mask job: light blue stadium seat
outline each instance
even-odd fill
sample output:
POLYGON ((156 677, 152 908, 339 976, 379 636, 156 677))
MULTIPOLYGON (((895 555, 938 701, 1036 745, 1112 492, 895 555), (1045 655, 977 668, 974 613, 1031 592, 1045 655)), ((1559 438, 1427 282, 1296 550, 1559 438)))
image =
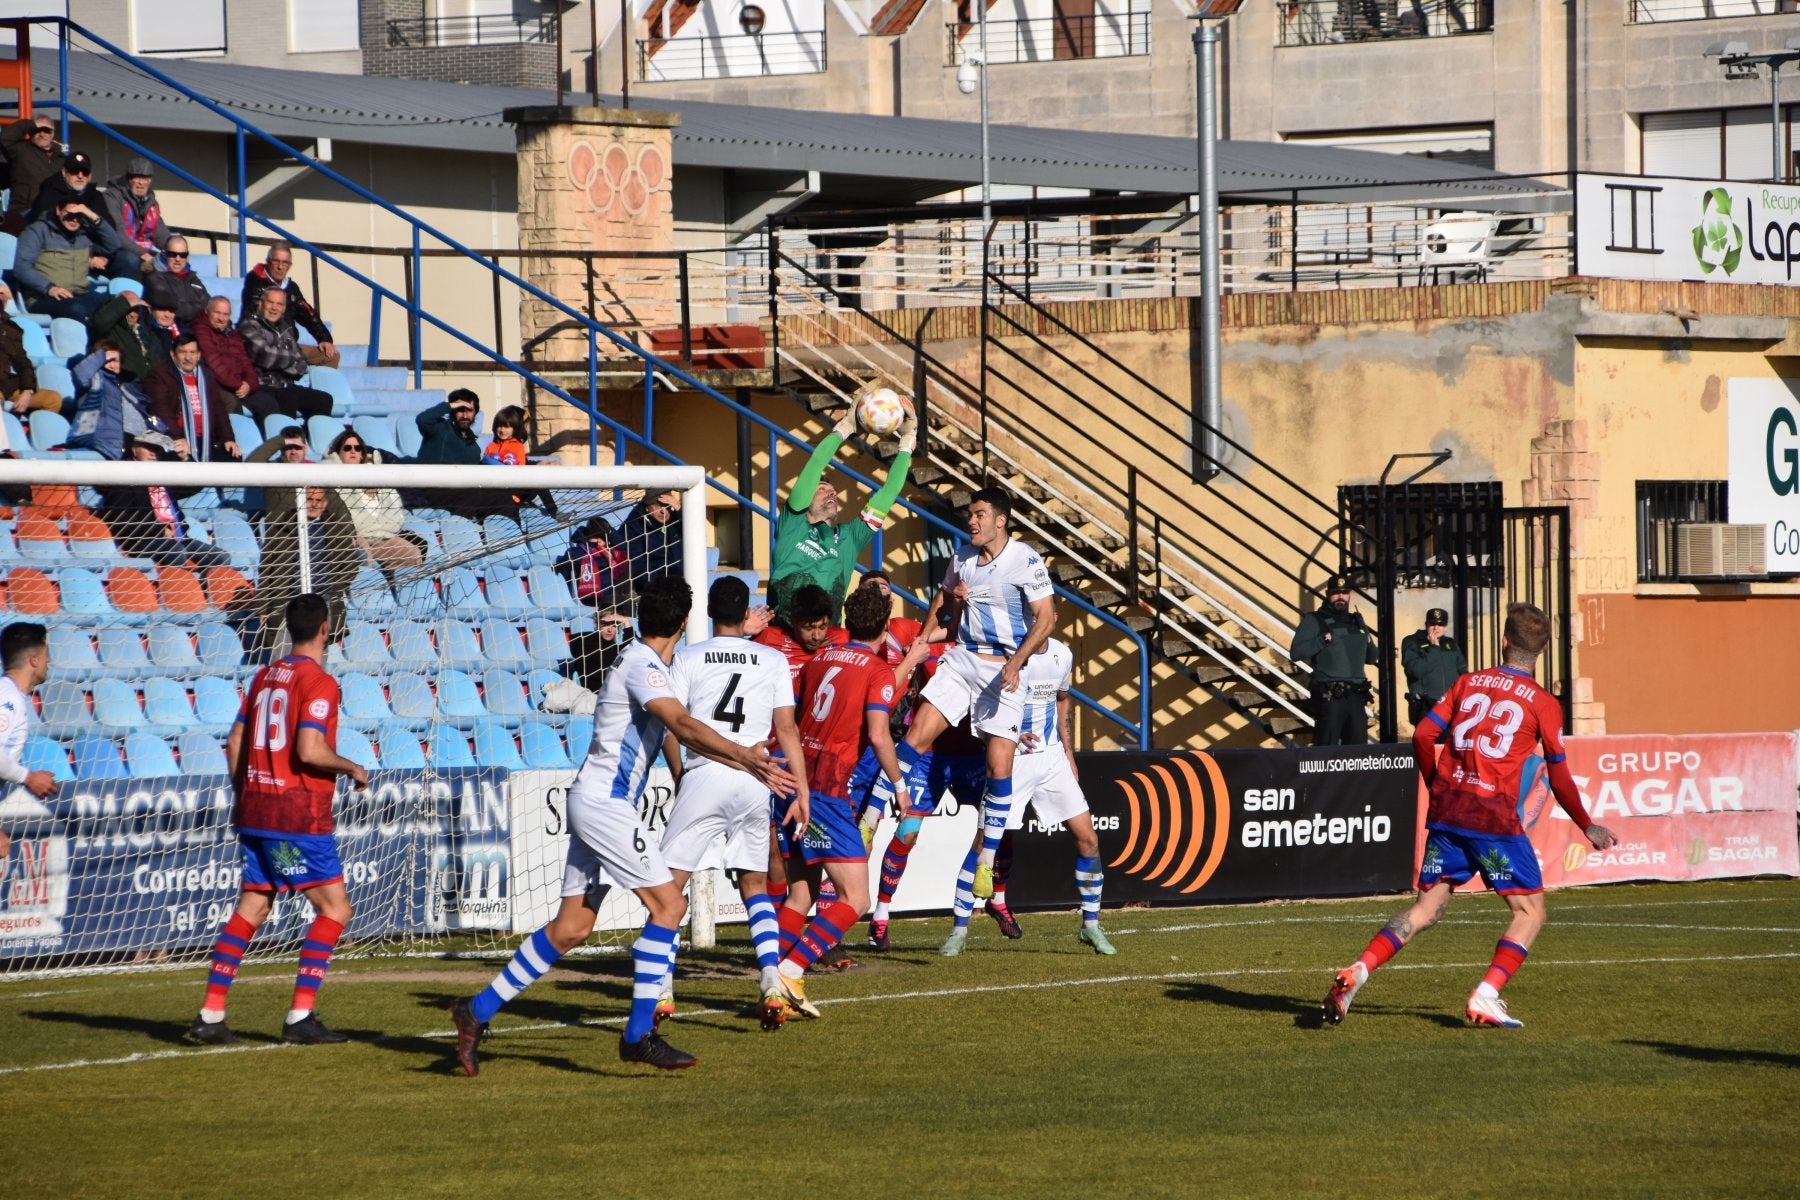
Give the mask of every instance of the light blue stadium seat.
POLYGON ((527 580, 534 606, 539 615, 557 621, 566 621, 591 612, 586 606, 579 603, 570 590, 566 580, 550 566, 534 565, 529 570, 527 580))
POLYGON ((483 539, 493 560, 522 569, 531 566, 531 553, 523 539, 523 533, 517 522, 503 515, 495 514, 485 518, 482 528, 483 539))
POLYGON ((49 336, 52 352, 58 359, 67 360, 86 353, 89 333, 82 322, 69 318, 55 317, 50 321, 49 336))
POLYGON ((264 435, 252 417, 242 412, 232 412, 230 416, 233 434, 233 440, 237 442, 241 453, 247 456, 265 440, 264 435))
POLYGON ((382 765, 373 744, 362 730, 350 727, 339 727, 336 750, 339 755, 361 765, 368 770, 379 769, 382 765))
POLYGON ((207 672, 219 675, 236 676, 244 668, 244 649, 235 629, 223 622, 213 621, 201 625, 196 636, 196 649, 207 672))
POLYGON ((491 668, 482 673, 483 702, 489 714, 512 728, 539 717, 533 713, 525 687, 517 675, 510 670, 491 668))
POLYGON ((143 730, 147 723, 135 687, 126 681, 114 679, 103 679, 95 682, 93 693, 95 723, 100 733, 115 738, 143 730))
POLYGON ((550 618, 536 617, 527 622, 525 633, 531 662, 538 667, 555 668, 572 659, 567 636, 562 627, 550 618))
POLYGON ((387 770, 423 769, 428 765, 417 734, 401 723, 393 722, 383 725, 377 732, 378 748, 382 765, 387 770))
POLYGON ((71 743, 75 738, 96 733, 93 716, 89 707, 87 690, 76 683, 53 679, 40 686, 38 693, 40 705, 40 727, 46 735, 65 743, 71 743))
POLYGON ((483 557, 486 551, 480 528, 471 519, 449 514, 439 521, 439 538, 444 554, 453 561, 461 562, 483 557))
POLYGON ((0 233, 0 271, 10 271, 15 263, 18 238, 14 235, 9 233, 0 233))
MULTIPOLYGON (((557 671, 545 668, 538 668, 530 671, 524 678, 527 690, 527 704, 533 712, 543 713, 544 689, 552 683, 567 679, 557 671)), ((559 721, 563 718, 558 716, 554 718, 559 721)))
POLYGON ((90 538, 82 537, 71 541, 68 546, 69 557, 74 564, 96 572, 105 572, 114 566, 137 562, 142 563, 148 560, 130 560, 123 553, 112 538, 90 538))
POLYGON ((446 724, 434 724, 429 731, 429 761, 433 768, 451 768, 474 767, 477 763, 467 736, 462 729, 446 724))
MULTIPOLYGON (((64 618, 75 622, 95 625, 120 624, 140 625, 146 622, 152 614, 140 613, 122 613, 115 609, 108 598, 101 577, 89 570, 78 568, 69 568, 59 571, 57 579, 64 618)), ((104 647, 101 658, 105 661, 104 647)))
POLYGON ((392 459, 399 455, 397 440, 394 435, 392 418, 388 415, 363 414, 353 418, 352 427, 363 439, 366 444, 380 451, 385 459, 392 459))
POLYGON ((75 774, 67 752, 61 744, 47 737, 35 734, 28 739, 22 753, 21 763, 27 771, 48 770, 58 783, 75 780, 75 774))
POLYGON ((443 615, 435 575, 420 575, 402 579, 395 585, 394 593, 396 613, 406 618, 419 621, 434 621, 443 615))
POLYGON ((476 722, 474 733, 476 761, 480 766, 522 771, 527 765, 511 732, 502 722, 490 718, 476 722))
POLYGON ((99 660, 102 666, 102 677, 114 679, 140 679, 152 674, 152 665, 138 629, 110 624, 99 629, 97 635, 99 660))
POLYGON ((206 253, 192 252, 189 261, 189 271, 203 277, 202 282, 207 288, 209 295, 219 295, 217 274, 219 267, 219 256, 215 253, 206 253))
POLYGON ((206 733, 190 732, 179 735, 177 746, 182 775, 218 776, 228 774, 227 761, 219 741, 206 733))
POLYGON ((84 735, 71 741, 71 752, 74 762, 74 774, 78 780, 124 779, 130 776, 116 741, 94 735, 84 735))
POLYGON ((365 567, 359 571, 352 584, 348 597, 348 614, 353 621, 359 619, 384 623, 392 617, 396 610, 396 604, 392 593, 389 589, 386 577, 377 568, 365 567))
POLYGON ((231 509, 221 509, 214 514, 211 530, 215 546, 230 557, 230 566, 253 577, 260 555, 260 549, 255 532, 249 521, 243 514, 231 509))
POLYGON ((125 739, 125 753, 129 775, 134 778, 151 778, 175 776, 182 773, 169 744, 162 738, 149 733, 133 733, 125 739))
POLYGON ((200 527, 202 521, 210 519, 211 512, 221 505, 221 495, 218 489, 207 487, 199 490, 192 495, 179 500, 178 505, 184 515, 195 529, 191 530, 189 535, 199 537, 204 535, 204 529, 200 527))
POLYGON ((476 622, 486 619, 490 614, 485 592, 475 571, 468 567, 457 567, 440 576, 440 598, 449 616, 459 622, 476 622))
POLYGON ((379 680, 358 670, 344 673, 338 677, 342 691, 341 715, 344 724, 359 729, 374 729, 384 722, 394 718, 379 680))
POLYGON ((70 370, 59 362, 51 362, 37 366, 39 389, 55 390, 67 400, 74 399, 75 387, 70 370))
POLYGON ((528 768, 565 770, 574 766, 560 735, 552 724, 533 722, 524 725, 521 730, 522 756, 528 768))
POLYGON ((414 621, 399 621, 390 626, 388 633, 389 639, 389 650, 396 669, 402 671, 421 671, 435 669, 439 662, 437 653, 424 626, 414 621))
MULTIPOLYGON (((34 323, 27 322, 22 327, 22 346, 27 356, 36 364, 40 365, 56 360, 50 344, 46 330, 34 323)), ((43 387, 41 376, 38 384, 43 387)))
POLYGON ((395 663, 377 626, 352 619, 348 633, 342 645, 344 661, 349 670, 384 676, 393 669, 395 663))
POLYGON ((22 422, 11 412, 10 407, 0 411, 0 421, 4 426, 7 445, 20 459, 28 459, 36 457, 38 453, 31 443, 30 436, 22 422))
POLYGON ((306 422, 307 439, 312 451, 311 456, 316 460, 322 461, 329 452, 331 442, 346 428, 348 423, 345 418, 327 415, 321 416, 311 416, 306 422))
POLYGON ((436 695, 437 715, 440 721, 465 729, 471 728, 477 720, 485 718, 488 714, 474 679, 469 673, 460 669, 447 669, 438 674, 436 695))
POLYGON ((417 427, 414 413, 401 413, 396 416, 394 427, 398 450, 403 457, 416 458, 421 447, 423 438, 417 427))
POLYGON ((129 277, 112 277, 106 281, 104 286, 108 294, 116 296, 128 292, 137 295, 140 299, 144 298, 145 286, 143 282, 137 279, 129 277))
POLYGON ((345 375, 338 369, 320 365, 310 368, 304 381, 307 385, 327 393, 333 398, 332 415, 330 419, 340 421, 347 418, 355 402, 354 393, 345 375))
POLYGON ((235 721, 242 699, 234 679, 213 675, 200 677, 194 684, 194 709, 202 730, 211 736, 222 737, 227 735, 235 721))
POLYGON ((531 664, 531 659, 521 638, 517 627, 509 621, 487 620, 481 627, 481 638, 484 661, 487 666, 513 670, 527 670, 531 664))
POLYGON ((144 712, 147 720, 157 734, 168 737, 198 729, 200 723, 194 712, 184 682, 169 678, 153 677, 144 681, 144 712))
POLYGON ((205 673, 207 669, 203 664, 197 651, 193 637, 189 630, 177 625, 164 623, 150 627, 148 635, 150 658, 157 672, 169 678, 193 678, 205 673))
MULTIPOLYGON (((53 538, 23 537, 18 541, 18 557, 23 564, 40 570, 53 571, 76 565, 78 561, 61 536, 53 538)), ((64 610, 69 607, 66 599, 63 603, 64 610)))
POLYGON ((480 670, 486 664, 486 658, 476 636, 475 627, 458 621, 451 621, 439 626, 437 641, 438 660, 441 666, 462 671, 480 670))
POLYGON ((519 622, 537 613, 527 589, 525 576, 513 566, 495 565, 487 570, 485 579, 488 608, 491 616, 502 620, 519 622))
POLYGON ((51 669, 58 678, 63 680, 86 681, 100 677, 104 672, 89 631, 72 625, 53 624, 48 627, 48 645, 51 661, 51 669))
POLYGON ((436 717, 436 702, 424 676, 402 672, 389 678, 389 705, 394 714, 394 722, 415 730, 424 730, 436 717))
POLYGON ((587 755, 593 738, 594 719, 592 714, 571 714, 564 732, 571 759, 578 763, 587 755))

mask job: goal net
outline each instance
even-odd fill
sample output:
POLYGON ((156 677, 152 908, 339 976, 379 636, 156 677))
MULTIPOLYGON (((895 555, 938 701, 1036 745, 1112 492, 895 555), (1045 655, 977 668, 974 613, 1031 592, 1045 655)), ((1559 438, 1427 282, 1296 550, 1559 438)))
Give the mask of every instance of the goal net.
MULTIPOLYGON (((594 693, 631 630, 633 583, 672 569, 695 587, 695 627, 705 630, 704 480, 699 468, 443 467, 326 461, 320 446, 252 465, 52 458, 0 462, 11 518, 0 522, 1 621, 43 623, 51 652, 22 765, 55 777, 55 794, 41 799, 10 783, 0 801, 0 827, 11 839, 0 880, 0 971, 63 971, 203 960, 237 897, 241 868, 223 746, 252 675, 289 649, 281 612, 301 590, 327 597, 334 635, 325 664, 342 689, 336 751, 370 769, 366 791, 339 780, 333 816, 354 916, 342 944, 348 952, 379 950, 488 950, 547 921, 558 900, 566 840, 562 798, 590 744, 594 693)), ((252 957, 291 957, 311 917, 308 904, 284 894, 250 948, 252 957)), ((614 891, 601 928, 642 924, 634 898, 614 891)), ((644 802, 653 828, 668 802, 665 775, 644 802)))

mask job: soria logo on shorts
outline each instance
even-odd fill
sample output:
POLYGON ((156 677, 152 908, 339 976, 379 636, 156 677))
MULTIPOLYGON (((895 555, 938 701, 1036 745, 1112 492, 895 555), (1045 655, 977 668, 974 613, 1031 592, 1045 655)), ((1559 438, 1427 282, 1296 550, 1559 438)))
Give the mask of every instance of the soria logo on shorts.
POLYGON ((1149 769, 1119 781, 1130 810, 1125 848, 1107 866, 1123 868, 1127 873, 1189 895, 1203 887, 1219 868, 1231 833, 1231 802, 1223 776, 1211 755, 1195 751, 1150 764, 1149 769))
POLYGON ((298 847, 288 842, 277 842, 272 851, 272 856, 279 871, 284 874, 293 874, 304 868, 303 854, 298 847))

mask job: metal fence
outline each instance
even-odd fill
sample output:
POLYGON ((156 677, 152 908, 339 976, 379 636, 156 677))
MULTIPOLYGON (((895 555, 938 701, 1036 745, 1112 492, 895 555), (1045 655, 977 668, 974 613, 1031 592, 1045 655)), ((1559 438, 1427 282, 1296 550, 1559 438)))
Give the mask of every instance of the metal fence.
MULTIPOLYGON (((991 65, 1031 62, 1147 55, 1151 50, 1151 13, 1147 10, 987 22, 987 54, 991 65)), ((947 64, 959 65, 979 46, 976 24, 957 21, 946 26, 948 45, 947 64)))
POLYGON ((1493 31, 1493 0, 1290 0, 1278 6, 1278 45, 1305 46, 1397 39, 1444 37, 1493 31))
POLYGON ((1800 0, 1632 0, 1628 13, 1628 22, 1636 24, 1672 22, 1800 13, 1800 0))
POLYGON ((489 14, 392 19, 387 22, 389 48, 489 45, 537 44, 553 41, 552 21, 546 16, 521 22, 510 16, 489 14))
POLYGON ((747 34, 695 36, 640 40, 638 44, 638 80, 648 82, 772 76, 823 73, 827 68, 827 39, 824 29, 747 34))
POLYGON ((1680 527, 1687 524, 1725 522, 1728 510, 1728 482, 1724 480, 1639 480, 1636 485, 1636 534, 1638 569, 1637 577, 1640 582, 1673 582, 1679 580, 1678 541, 1680 527))

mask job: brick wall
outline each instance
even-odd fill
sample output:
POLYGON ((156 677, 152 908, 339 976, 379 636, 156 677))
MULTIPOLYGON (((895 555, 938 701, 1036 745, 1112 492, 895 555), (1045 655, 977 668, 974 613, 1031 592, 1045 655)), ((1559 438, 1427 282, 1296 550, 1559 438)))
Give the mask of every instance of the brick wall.
POLYGON ((365 0, 361 9, 364 73, 374 76, 502 86, 551 88, 555 86, 555 46, 547 44, 523 44, 430 46, 426 45, 390 46, 388 23, 392 20, 414 20, 427 16, 425 0, 365 0))

